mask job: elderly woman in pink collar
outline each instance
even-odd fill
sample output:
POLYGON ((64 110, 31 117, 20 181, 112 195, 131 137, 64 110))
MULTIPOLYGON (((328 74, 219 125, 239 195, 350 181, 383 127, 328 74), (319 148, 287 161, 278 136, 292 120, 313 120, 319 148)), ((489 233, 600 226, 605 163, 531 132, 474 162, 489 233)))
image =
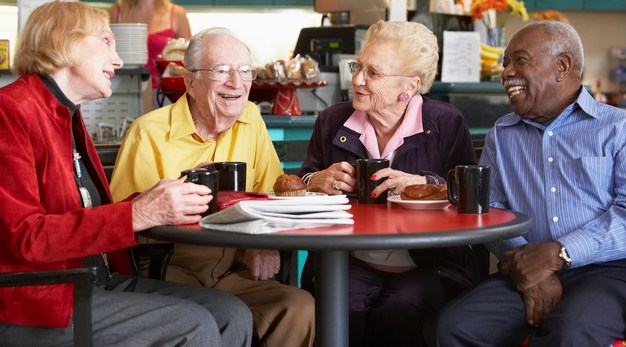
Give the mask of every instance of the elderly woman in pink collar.
MULTIPOLYGON (((436 36, 423 25, 412 22, 379 22, 370 27, 356 62, 351 64, 354 100, 332 106, 319 114, 309 145, 307 155, 300 172, 310 191, 337 194, 356 192, 356 172, 352 164, 359 158, 378 158, 389 159, 391 167, 377 171, 372 179, 388 178, 372 191, 375 197, 386 191, 400 194, 408 184, 445 183, 445 174, 456 165, 476 163, 474 152, 467 126, 459 110, 448 104, 424 97, 432 84, 437 70, 438 48, 436 36)), ((422 324, 433 317, 446 302, 478 280, 478 257, 468 246, 431 250, 360 251, 351 253, 349 274, 350 322, 350 346, 418 346, 423 344, 422 324)), ((308 260, 303 277, 303 287, 311 287, 313 262, 308 260)))

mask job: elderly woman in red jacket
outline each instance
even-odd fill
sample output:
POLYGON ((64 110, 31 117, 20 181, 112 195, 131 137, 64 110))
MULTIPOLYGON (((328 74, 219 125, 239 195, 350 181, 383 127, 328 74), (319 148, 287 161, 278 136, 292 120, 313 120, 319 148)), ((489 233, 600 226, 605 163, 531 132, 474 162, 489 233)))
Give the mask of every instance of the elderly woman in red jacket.
MULTIPOLYGON (((0 272, 24 272, 76 268, 86 265, 97 265, 103 273, 93 293, 93 340, 102 345, 138 345, 248 346, 251 338, 251 314, 243 303, 230 295, 200 287, 190 287, 142 278, 135 281, 114 271, 124 268, 128 259, 116 257, 111 252, 135 245, 135 232, 159 225, 198 222, 212 196, 208 188, 179 180, 163 180, 150 190, 121 202, 112 204, 108 185, 94 146, 87 133, 80 111, 80 103, 112 95, 111 80, 123 63, 115 50, 115 38, 109 27, 107 14, 83 3, 54 1, 43 5, 33 11, 22 31, 17 46, 13 71, 20 76, 18 80, 0 90, 0 171, 2 182, 0 189, 0 272)), ((70 345, 72 340, 72 302, 73 288, 69 284, 40 287, 0 288, 0 341, 3 346, 70 345)))
MULTIPOLYGON (((374 180, 388 178, 373 191, 376 197, 387 190, 400 194, 408 184, 445 183, 445 174, 457 164, 475 164, 475 157, 468 129, 460 112, 451 105, 421 96, 428 91, 435 77, 438 58, 437 40, 434 34, 421 24, 409 22, 380 22, 371 26, 356 62, 351 65, 354 100, 332 106, 319 114, 309 146, 307 156, 300 171, 310 191, 338 194, 356 192, 356 173, 352 164, 359 158, 378 158, 389 159, 390 167, 376 172, 374 180)), ((450 247, 441 249, 362 251, 352 252, 349 262, 350 346, 423 346, 422 323, 433 318, 444 303, 478 280, 478 259, 470 247, 450 247)), ((311 287, 310 260, 307 265, 303 278, 303 287, 311 287)))

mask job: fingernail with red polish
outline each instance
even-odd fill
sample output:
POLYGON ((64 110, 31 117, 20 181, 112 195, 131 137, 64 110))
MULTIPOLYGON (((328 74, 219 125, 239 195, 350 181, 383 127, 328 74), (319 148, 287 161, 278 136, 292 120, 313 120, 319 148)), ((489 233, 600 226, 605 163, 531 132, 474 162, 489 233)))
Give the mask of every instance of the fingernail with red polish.
POLYGON ((376 175, 372 175, 370 178, 370 180, 376 180, 376 178, 377 180, 376 175))
POLYGON ((372 192, 370 195, 370 198, 374 199, 375 197, 376 199, 376 194, 372 192))

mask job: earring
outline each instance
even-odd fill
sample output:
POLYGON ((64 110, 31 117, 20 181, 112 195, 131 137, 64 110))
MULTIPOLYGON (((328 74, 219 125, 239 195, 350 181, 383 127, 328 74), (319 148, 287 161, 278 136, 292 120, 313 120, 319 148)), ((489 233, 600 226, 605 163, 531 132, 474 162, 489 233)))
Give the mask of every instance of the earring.
POLYGON ((408 94, 404 92, 402 92, 398 95, 397 99, 398 101, 403 102, 407 102, 409 99, 410 98, 408 94))

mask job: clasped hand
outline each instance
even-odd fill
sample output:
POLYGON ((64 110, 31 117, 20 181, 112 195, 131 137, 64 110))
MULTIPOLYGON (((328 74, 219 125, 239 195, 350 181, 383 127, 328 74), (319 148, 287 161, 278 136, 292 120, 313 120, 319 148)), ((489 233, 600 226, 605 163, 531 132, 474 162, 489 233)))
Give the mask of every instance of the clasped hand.
POLYGON ((557 256, 561 245, 557 242, 549 242, 547 243, 529 243, 505 253, 505 257, 499 265, 499 269, 502 274, 510 277, 523 297, 527 322, 531 325, 537 327, 560 300, 562 295, 562 286, 555 273, 562 268, 562 260, 557 256))
POLYGON ((280 253, 276 250, 270 250, 248 249, 245 252, 246 265, 249 270, 252 277, 256 280, 266 280, 272 278, 280 271, 280 253))
MULTIPOLYGON (((355 168, 347 162, 343 161, 332 165, 326 169, 315 174, 311 179, 308 186, 309 191, 322 192, 329 194, 340 194, 343 192, 356 192, 357 188, 357 174, 355 168)), ((373 197, 376 197, 386 190, 391 190, 398 194, 402 192, 406 186, 416 184, 423 184, 427 183, 425 176, 411 174, 389 168, 385 168, 378 171, 368 179, 375 180, 386 178, 388 179, 375 188, 372 193, 373 197)))

